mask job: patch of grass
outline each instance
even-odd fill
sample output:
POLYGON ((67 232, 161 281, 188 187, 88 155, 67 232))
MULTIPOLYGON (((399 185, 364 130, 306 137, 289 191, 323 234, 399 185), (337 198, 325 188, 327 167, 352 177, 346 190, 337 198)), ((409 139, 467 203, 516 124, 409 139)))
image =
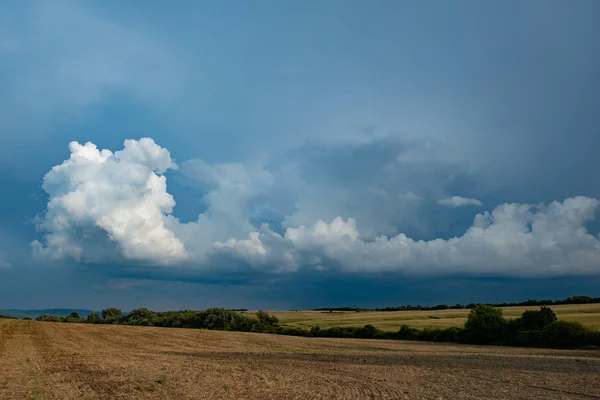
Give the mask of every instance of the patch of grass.
MULTIPOLYGON (((469 313, 470 309, 448 309, 450 310, 426 311, 419 311, 357 312, 352 311, 344 312, 298 311, 277 311, 269 313, 279 318, 281 325, 293 328, 309 328, 317 325, 324 329, 332 327, 361 327, 368 324, 385 331, 397 331, 403 324, 417 328, 437 328, 462 327, 469 313)), ((600 330, 600 308, 598 304, 581 304, 579 305, 557 305, 551 307, 561 319, 579 322, 591 329, 600 330)), ((520 317, 523 311, 540 308, 533 306, 516 306, 503 308, 505 317, 510 319, 520 317)), ((248 316, 253 315, 249 311, 248 316)))
POLYGON ((229 385, 225 384, 224 386, 223 384, 223 388, 226 393, 229 393, 231 388, 229 385))

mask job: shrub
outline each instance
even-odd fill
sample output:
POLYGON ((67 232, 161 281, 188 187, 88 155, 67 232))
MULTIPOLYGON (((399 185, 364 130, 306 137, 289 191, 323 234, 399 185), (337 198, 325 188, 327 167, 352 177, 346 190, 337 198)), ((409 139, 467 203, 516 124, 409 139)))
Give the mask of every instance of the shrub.
POLYGON ((525 311, 519 319, 523 330, 539 330, 555 322, 557 319, 556 315, 552 309, 543 305, 540 310, 529 310, 525 311))
POLYGON ((368 324, 364 326, 364 327, 356 329, 354 333, 354 337, 359 338, 366 338, 370 339, 374 338, 377 333, 378 333, 378 329, 373 326, 373 325, 368 324))
POLYGON ((321 331, 321 328, 318 326, 312 326, 309 332, 310 336, 317 337, 322 335, 320 335, 321 331))
POLYGON ((280 323, 277 317, 271 315, 264 311, 261 310, 256 313, 256 315, 260 324, 265 325, 276 326, 280 323))
POLYGON ((402 325, 399 330, 396 334, 396 338, 402 340, 419 340, 420 335, 420 331, 418 329, 410 327, 407 325, 402 325))
POLYGON ((54 315, 43 315, 36 318, 37 321, 52 322, 62 322, 62 318, 60 316, 54 315))
POLYGON ((557 321, 545 327, 541 332, 541 341, 546 346, 556 348, 563 348, 582 347, 590 344, 593 334, 578 322, 566 321, 557 321))
POLYGON ((520 346, 541 346, 542 340, 542 331, 538 330, 520 330, 516 332, 516 336, 511 340, 510 344, 520 346))
POLYGON ((344 337, 344 333, 341 328, 337 327, 332 327, 323 331, 325 337, 331 337, 340 338, 344 337))
POLYGON ((221 308, 211 308, 198 313, 195 321, 194 322, 194 327, 215 330, 250 331, 261 331, 254 326, 260 325, 257 321, 239 313, 221 308))
POLYGON ((171 327, 194 328, 199 328, 198 324, 200 320, 199 317, 199 312, 195 311, 185 310, 183 311, 172 311, 162 312, 156 313, 157 319, 155 325, 163 327, 171 327))
POLYGON ((108 308, 110 309, 105 309, 101 311, 102 318, 104 323, 109 324, 120 324, 123 320, 123 314, 121 310, 116 308, 108 308))
POLYGON ((74 323, 78 323, 82 322, 82 320, 77 312, 72 312, 67 316, 63 318, 63 322, 74 323))
POLYGON ((282 327, 276 332, 279 334, 293 336, 311 336, 310 331, 299 328, 287 327, 282 327))
POLYGON ((458 342, 462 340, 463 329, 455 327, 451 327, 446 329, 441 329, 435 330, 435 333, 432 339, 437 342, 458 342))
POLYGON ((396 332, 390 331, 384 331, 378 330, 374 337, 376 339, 384 339, 391 340, 396 338, 396 332))
POLYGON ((152 311, 145 308, 139 308, 131 311, 127 317, 127 324, 131 325, 144 326, 153 326, 158 322, 158 317, 156 313, 152 311))
POLYGON ((437 330, 430 328, 426 328, 424 329, 419 331, 419 335, 417 340, 426 341, 435 341, 435 338, 437 334, 437 330))
POLYGON ((88 316, 86 320, 87 323, 96 324, 100 323, 102 321, 100 316, 99 314, 95 312, 91 312, 88 316))
POLYGON ((480 304, 473 307, 470 312, 467 320, 465 324, 465 329, 463 339, 471 343, 485 344, 492 343, 499 343, 503 341, 506 325, 506 320, 504 319, 502 309, 495 308, 489 305, 480 304))

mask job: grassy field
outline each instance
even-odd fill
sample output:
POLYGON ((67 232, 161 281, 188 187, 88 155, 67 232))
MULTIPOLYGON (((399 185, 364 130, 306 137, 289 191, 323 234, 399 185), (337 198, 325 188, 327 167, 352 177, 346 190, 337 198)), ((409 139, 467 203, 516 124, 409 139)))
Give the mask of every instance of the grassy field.
POLYGON ((67 324, 14 320, 0 320, 0 399, 280 399, 587 399, 600 398, 600 351, 571 351, 473 346, 377 340, 308 338, 246 333, 179 329, 102 325, 67 324))
MULTIPOLYGON (((317 325, 323 328, 334 327, 359 327, 369 323, 382 330, 397 331, 402 324, 420 328, 442 328, 456 326, 463 326, 470 310, 441 310, 439 311, 409 311, 387 312, 340 312, 302 311, 269 312, 280 319, 281 324, 294 327, 309 328, 317 325)), ((560 305, 551 307, 555 312, 560 320, 579 321, 584 325, 594 329, 600 330, 600 304, 587 304, 583 305, 560 305)), ((539 309, 539 307, 510 307, 504 308, 504 315, 509 318, 517 318, 527 309, 539 309)))

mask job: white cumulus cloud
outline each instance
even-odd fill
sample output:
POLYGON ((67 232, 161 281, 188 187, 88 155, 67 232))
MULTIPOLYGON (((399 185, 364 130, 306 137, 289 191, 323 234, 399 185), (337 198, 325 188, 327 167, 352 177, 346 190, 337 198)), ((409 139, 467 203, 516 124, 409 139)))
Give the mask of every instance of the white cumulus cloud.
POLYGON ((499 206, 490 213, 486 212, 475 217, 473 224, 463 235, 446 240, 440 239, 426 241, 413 239, 402 234, 392 237, 380 236, 371 241, 362 240, 354 219, 344 220, 338 217, 330 223, 320 221, 309 227, 288 228, 282 237, 267 231, 252 235, 250 239, 219 244, 253 259, 255 265, 261 257, 265 263, 277 263, 272 254, 273 248, 279 254, 294 255, 295 267, 306 266, 321 267, 324 262, 331 264, 344 271, 360 272, 449 273, 475 273, 526 276, 587 275, 600 273, 600 239, 587 232, 584 224, 592 219, 599 204, 598 200, 585 197, 576 197, 546 205, 504 204, 499 206), (265 246, 262 237, 267 238, 277 237, 278 241, 265 246))
POLYGON ((468 198, 457 196, 450 197, 438 200, 436 203, 447 207, 454 208, 464 206, 478 206, 480 207, 484 205, 480 200, 472 198, 468 198))
MULTIPOLYGON (((395 272, 410 274, 445 273, 467 273, 515 276, 538 276, 587 275, 600 273, 600 239, 587 231, 586 225, 593 220, 600 201, 581 196, 547 204, 503 204, 475 216, 472 223, 462 234, 446 239, 419 240, 404 233, 374 235, 372 225, 364 235, 356 218, 340 216, 307 224, 291 224, 292 218, 282 218, 281 231, 264 223, 258 229, 251 222, 252 209, 267 203, 272 191, 283 187, 274 185, 274 175, 261 167, 249 168, 242 164, 224 164, 210 165, 198 160, 182 163, 180 175, 189 183, 203 189, 205 211, 193 222, 183 222, 172 215, 176 200, 167 192, 166 171, 177 168, 167 149, 161 148, 151 139, 127 140, 122 151, 99 150, 94 144, 70 143, 70 158, 54 168, 44 176, 43 189, 50 195, 46 213, 38 219, 37 226, 44 239, 32 244, 37 255, 55 258, 73 258, 82 262, 131 261, 163 266, 182 265, 207 270, 234 271, 252 269, 268 272, 290 273, 305 268, 319 270, 330 269, 358 273, 395 272)), ((453 197, 451 203, 481 205, 477 200, 453 197)))
POLYGON ((160 147, 151 139, 146 138, 139 141, 126 140, 123 149, 113 154, 110 150, 100 150, 92 143, 80 144, 73 141, 69 147, 71 154, 70 158, 54 168, 44 176, 43 188, 50 197, 46 214, 38 222, 38 227, 44 234, 44 244, 34 242, 34 248, 37 253, 55 258, 69 256, 81 261, 98 261, 105 258, 107 249, 93 248, 93 239, 99 230, 105 232, 109 240, 117 244, 125 259, 155 262, 159 264, 167 264, 187 257, 184 245, 165 224, 165 217, 172 212, 175 202, 172 196, 167 192, 165 176, 159 175, 175 167, 168 151, 160 147))

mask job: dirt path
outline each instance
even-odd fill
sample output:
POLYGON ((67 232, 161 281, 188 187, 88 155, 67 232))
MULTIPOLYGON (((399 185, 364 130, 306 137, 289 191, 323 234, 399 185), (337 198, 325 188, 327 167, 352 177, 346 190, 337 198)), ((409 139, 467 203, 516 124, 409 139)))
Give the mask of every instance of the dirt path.
POLYGON ((197 330, 48 323, 0 320, 0 399, 124 399, 137 398, 160 399, 552 399, 600 399, 600 351, 563 351, 450 345, 409 342, 286 337, 281 336, 197 330))

